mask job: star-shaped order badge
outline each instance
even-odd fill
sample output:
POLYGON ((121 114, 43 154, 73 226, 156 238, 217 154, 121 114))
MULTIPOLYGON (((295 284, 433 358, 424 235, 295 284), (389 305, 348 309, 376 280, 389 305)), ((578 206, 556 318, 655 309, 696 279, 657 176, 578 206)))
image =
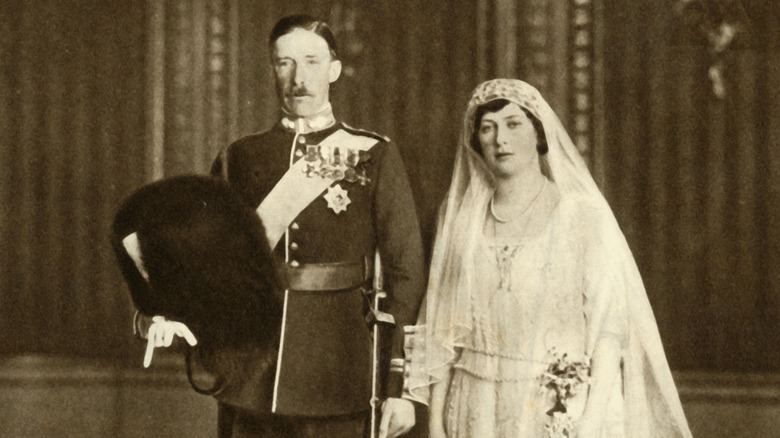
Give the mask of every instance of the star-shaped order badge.
POLYGON ((328 204, 328 208, 332 209, 337 214, 346 210, 347 206, 351 203, 351 201, 346 190, 344 190, 339 184, 329 187, 324 197, 328 204))

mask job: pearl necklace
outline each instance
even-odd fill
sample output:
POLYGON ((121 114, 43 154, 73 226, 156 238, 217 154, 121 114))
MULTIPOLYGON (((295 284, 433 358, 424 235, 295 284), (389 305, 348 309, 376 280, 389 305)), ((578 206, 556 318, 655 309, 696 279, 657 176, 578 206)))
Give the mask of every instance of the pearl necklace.
MULTIPOLYGON (((540 196, 546 187, 547 185, 547 179, 545 176, 543 185, 541 188, 534 196, 523 211, 517 217, 523 216, 529 211, 535 202, 540 196)), ((490 198, 489 206, 490 212, 492 216, 497 222, 502 223, 506 223, 511 222, 515 219, 504 219, 497 215, 494 209, 494 195, 490 198)))
MULTIPOLYGON (((493 240, 496 263, 499 273, 499 283, 497 293, 501 293, 512 292, 512 266, 514 258, 524 244, 512 245, 499 243, 496 224, 501 223, 505 224, 513 220, 509 220, 501 218, 494 212, 494 198, 491 196, 490 205, 490 212, 493 219, 493 240)), ((526 215, 525 222, 519 232, 524 234, 532 216, 529 214, 531 208, 544 191, 547 185, 547 179, 545 178, 542 188, 536 194, 528 204, 528 205, 519 216, 526 215)))

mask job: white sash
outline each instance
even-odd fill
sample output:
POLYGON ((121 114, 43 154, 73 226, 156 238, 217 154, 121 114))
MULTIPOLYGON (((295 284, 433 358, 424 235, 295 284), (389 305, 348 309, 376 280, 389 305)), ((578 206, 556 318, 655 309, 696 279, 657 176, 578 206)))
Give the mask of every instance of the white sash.
MULTIPOLYGON (((256 210, 264 224, 266 233, 270 247, 274 248, 292 222, 300 213, 304 209, 324 192, 335 180, 318 176, 308 177, 305 172, 308 161, 300 159, 292 165, 261 203, 256 210)), ((336 147, 361 151, 368 151, 377 143, 377 139, 371 137, 351 134, 342 129, 340 129, 319 143, 319 146, 336 147)))

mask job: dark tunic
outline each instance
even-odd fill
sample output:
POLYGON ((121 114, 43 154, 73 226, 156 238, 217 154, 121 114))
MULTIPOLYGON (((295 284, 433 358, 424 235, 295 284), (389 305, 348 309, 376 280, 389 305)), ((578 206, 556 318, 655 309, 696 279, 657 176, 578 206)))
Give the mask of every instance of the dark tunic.
MULTIPOLYGON (((340 128, 352 134, 373 137, 378 140, 362 163, 368 183, 342 181, 334 182, 346 190, 351 202, 344 211, 336 214, 321 194, 302 211, 288 227, 289 239, 282 238, 273 250, 281 263, 299 266, 315 263, 358 262, 372 258, 377 247, 382 259, 384 287, 389 296, 382 302, 382 310, 393 315, 396 323, 392 337, 391 358, 403 358, 403 326, 415 323, 424 288, 422 251, 418 223, 408 179, 396 146, 383 137, 338 124, 318 132, 301 134, 295 147, 301 151, 293 160, 301 159, 307 145, 315 145, 340 128), (285 262, 285 244, 289 253, 289 262, 285 262)), ((371 333, 365 319, 365 300, 361 288, 332 291, 288 291, 284 320, 282 325, 281 362, 276 369, 275 413, 287 415, 320 416, 340 415, 368 410, 371 391, 371 333)), ((278 124, 269 131, 239 139, 224 149, 213 165, 212 174, 224 176, 250 205, 257 207, 288 170, 294 134, 278 124)), ((404 378, 400 373, 389 373, 385 386, 387 396, 400 397, 404 378)))

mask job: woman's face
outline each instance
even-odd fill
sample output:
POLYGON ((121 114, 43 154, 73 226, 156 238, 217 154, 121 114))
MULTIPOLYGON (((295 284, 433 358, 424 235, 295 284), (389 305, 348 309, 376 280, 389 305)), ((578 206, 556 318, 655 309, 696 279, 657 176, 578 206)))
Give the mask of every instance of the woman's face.
POLYGON ((527 169, 539 169, 536 132, 531 121, 523 110, 516 103, 510 103, 503 108, 495 112, 489 112, 484 114, 478 127, 478 138, 482 148, 482 154, 491 172, 498 178, 508 178, 514 176, 527 169))

